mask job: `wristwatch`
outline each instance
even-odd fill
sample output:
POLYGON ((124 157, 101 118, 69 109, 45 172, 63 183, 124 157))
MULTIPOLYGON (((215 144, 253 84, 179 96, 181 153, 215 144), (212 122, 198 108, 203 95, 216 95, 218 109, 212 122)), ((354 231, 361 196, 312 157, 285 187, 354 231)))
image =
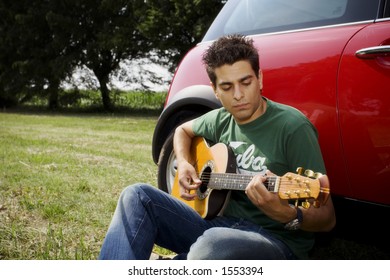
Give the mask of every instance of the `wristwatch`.
POLYGON ((300 229, 301 224, 303 221, 303 217, 302 210, 298 207, 293 207, 296 209, 297 213, 297 214, 296 218, 291 221, 285 225, 285 229, 290 230, 296 230, 300 229))

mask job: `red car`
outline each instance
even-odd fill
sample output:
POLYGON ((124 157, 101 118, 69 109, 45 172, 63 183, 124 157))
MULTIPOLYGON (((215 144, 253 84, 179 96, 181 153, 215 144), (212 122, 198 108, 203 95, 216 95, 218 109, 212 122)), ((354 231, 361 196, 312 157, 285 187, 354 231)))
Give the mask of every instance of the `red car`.
POLYGON ((291 105, 299 109, 312 121, 319 131, 319 139, 331 184, 331 192, 335 205, 338 221, 337 228, 343 230, 350 228, 350 224, 360 227, 377 227, 379 235, 390 236, 390 231, 383 228, 390 216, 390 0, 231 0, 226 3, 201 42, 188 52, 178 67, 171 84, 165 106, 154 131, 153 144, 153 157, 158 166, 159 188, 170 192, 175 172, 175 157, 172 151, 172 134, 176 126, 184 121, 221 106, 209 85, 209 81, 201 61, 202 54, 212 41, 222 35, 236 33, 244 34, 253 37, 260 54, 260 63, 264 76, 264 95, 272 100, 291 105), (344 221, 351 222, 343 229, 344 221))

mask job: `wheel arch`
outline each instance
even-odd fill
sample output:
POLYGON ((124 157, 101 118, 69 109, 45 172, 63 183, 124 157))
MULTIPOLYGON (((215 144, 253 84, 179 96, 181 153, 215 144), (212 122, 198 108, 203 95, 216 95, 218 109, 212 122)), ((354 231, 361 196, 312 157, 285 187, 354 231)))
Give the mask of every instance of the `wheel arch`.
POLYGON ((154 131, 152 142, 152 154, 153 160, 157 165, 160 152, 165 140, 174 130, 178 125, 188 120, 199 116, 211 110, 221 107, 221 103, 216 98, 213 90, 211 86, 201 85, 195 85, 184 89, 176 93, 169 101, 160 115, 154 131))

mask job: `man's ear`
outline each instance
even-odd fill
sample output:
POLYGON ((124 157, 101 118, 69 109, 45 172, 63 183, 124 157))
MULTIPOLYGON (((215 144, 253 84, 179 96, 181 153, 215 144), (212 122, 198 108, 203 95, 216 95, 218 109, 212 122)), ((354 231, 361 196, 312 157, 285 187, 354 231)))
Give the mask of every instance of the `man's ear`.
POLYGON ((258 74, 259 78, 258 77, 259 81, 259 85, 261 91, 263 88, 263 77, 262 70, 260 69, 258 74))
POLYGON ((217 92, 216 86, 211 82, 210 83, 210 84, 212 88, 217 99, 219 100, 219 96, 217 92))

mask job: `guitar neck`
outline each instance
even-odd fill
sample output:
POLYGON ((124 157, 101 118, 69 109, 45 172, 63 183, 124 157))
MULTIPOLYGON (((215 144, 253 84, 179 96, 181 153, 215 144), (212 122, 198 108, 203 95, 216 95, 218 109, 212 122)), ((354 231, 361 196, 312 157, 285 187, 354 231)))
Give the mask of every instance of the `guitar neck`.
MULTIPOLYGON (((254 176, 252 175, 241 174, 225 173, 210 173, 210 176, 207 187, 211 189, 217 189, 222 190, 220 189, 237 190, 245 190, 245 189, 254 176)), ((272 192, 278 192, 278 188, 280 183, 280 176, 272 176, 267 178, 264 184, 267 189, 272 192)))

